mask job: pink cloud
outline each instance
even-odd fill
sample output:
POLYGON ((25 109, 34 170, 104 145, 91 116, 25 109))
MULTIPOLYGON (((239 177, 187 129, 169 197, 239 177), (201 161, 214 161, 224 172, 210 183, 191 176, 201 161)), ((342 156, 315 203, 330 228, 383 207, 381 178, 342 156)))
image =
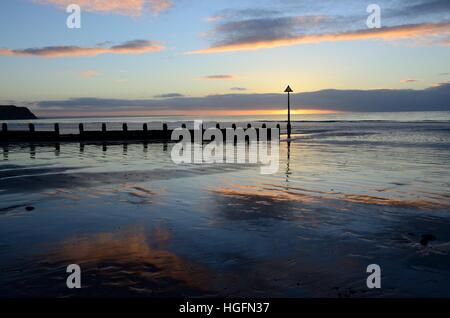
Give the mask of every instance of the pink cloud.
POLYGON ((86 78, 90 78, 95 77, 100 75, 102 74, 98 71, 94 70, 88 70, 81 72, 81 76, 86 78))
POLYGON ((412 83, 419 82, 419 80, 415 79, 403 79, 399 81, 401 82, 399 83, 412 83))
POLYGON ((188 52, 188 54, 202 54, 262 49, 303 44, 308 44, 326 42, 363 40, 376 39, 388 41, 395 40, 409 40, 414 39, 418 40, 425 39, 431 39, 436 43, 443 45, 449 45, 449 40, 443 37, 450 35, 450 21, 443 23, 431 23, 404 25, 391 27, 386 27, 378 29, 366 29, 348 32, 334 33, 310 34, 287 37, 271 38, 263 40, 257 39, 252 39, 244 41, 222 43, 203 49, 188 52))
POLYGON ((222 74, 224 75, 220 74, 222 75, 210 75, 202 77, 201 79, 212 80, 231 80, 235 79, 235 77, 234 75, 222 74))
POLYGON ((211 23, 219 21, 223 19, 223 16, 217 15, 213 16, 210 16, 205 19, 207 22, 211 23))
POLYGON ((32 0, 36 3, 54 5, 60 8, 64 9, 69 5, 75 3, 79 5, 84 10, 90 12, 104 12, 102 13, 112 12, 124 15, 139 16, 147 9, 155 14, 158 14, 169 9, 173 6, 172 0, 79 0, 75 1, 71 0, 32 0))
POLYGON ((161 51, 165 48, 162 45, 152 41, 142 40, 130 41, 109 47, 102 47, 98 46, 94 47, 64 46, 50 46, 38 48, 14 49, 4 48, 0 48, 0 55, 7 56, 27 56, 50 57, 68 57, 91 56, 96 56, 102 54, 141 54, 161 51))

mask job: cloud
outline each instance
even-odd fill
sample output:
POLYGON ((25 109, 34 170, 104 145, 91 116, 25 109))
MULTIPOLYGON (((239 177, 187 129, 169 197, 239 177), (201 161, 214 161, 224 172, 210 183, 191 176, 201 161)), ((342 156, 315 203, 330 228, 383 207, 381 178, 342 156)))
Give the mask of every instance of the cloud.
POLYGON ((208 17, 205 20, 210 23, 221 21, 227 19, 232 19, 241 18, 239 19, 248 18, 255 18, 268 17, 276 15, 280 15, 282 12, 279 10, 275 9, 257 8, 259 9, 253 8, 247 8, 245 9, 227 9, 223 10, 216 14, 208 17))
POLYGON ((419 80, 415 79, 403 79, 399 81, 401 82, 399 83, 412 83, 419 82, 419 80))
POLYGON ((233 75, 225 75, 220 74, 222 75, 210 75, 202 77, 202 79, 211 80, 231 80, 235 79, 235 76, 233 75))
POLYGON ((149 1, 152 11, 156 14, 158 14, 169 9, 173 6, 173 4, 171 0, 149 0, 148 3, 149 1))
POLYGON ((223 19, 223 16, 217 15, 213 15, 215 16, 210 16, 205 19, 207 22, 211 22, 210 23, 219 21, 223 19))
POLYGON ((101 75, 101 73, 97 71, 93 70, 88 70, 81 72, 81 76, 86 78, 90 78, 95 77, 101 75))
POLYGON ((183 94, 175 93, 167 93, 169 94, 164 94, 153 96, 156 98, 171 98, 184 97, 184 95, 183 94))
POLYGON ((241 32, 241 28, 249 21, 238 23, 235 22, 224 24, 215 29, 214 33, 219 34, 222 38, 220 41, 207 48, 188 52, 192 54, 202 54, 271 48, 285 46, 325 42, 346 41, 375 39, 388 41, 397 40, 422 40, 425 38, 431 39, 435 42, 446 45, 448 40, 443 37, 450 36, 450 22, 414 24, 386 27, 375 29, 365 29, 336 33, 322 33, 293 35, 294 29, 286 19, 265 19, 264 20, 250 23, 252 27, 241 32), (256 32, 252 32, 256 25, 259 25, 256 32))
POLYGON ((278 15, 282 15, 284 13, 280 9, 272 8, 245 8, 241 9, 225 9, 214 15, 209 17, 208 19, 211 23, 222 19, 236 19, 253 18, 270 17, 278 15))
POLYGON ((68 57, 91 56, 96 56, 102 54, 140 54, 162 51, 165 47, 160 44, 152 41, 144 40, 133 40, 121 44, 108 47, 99 46, 91 47, 69 46, 50 46, 38 48, 14 49, 4 48, 0 48, 0 55, 7 56, 27 56, 50 57, 68 57))
POLYGON ((409 2, 382 0, 378 3, 382 8, 382 29, 368 29, 366 25, 367 14, 364 7, 355 6, 353 1, 318 1, 306 0, 301 2, 292 0, 283 0, 276 5, 266 7, 221 10, 209 20, 214 24, 210 30, 202 35, 210 44, 207 48, 190 51, 197 54, 251 50, 303 44, 338 41, 350 41, 376 39, 385 41, 400 40, 412 40, 424 44, 450 45, 450 2, 446 0, 417 0, 409 2))
POLYGON ((390 17, 394 16, 409 17, 422 17, 426 15, 445 15, 450 9, 450 2, 447 0, 427 0, 420 2, 414 2, 404 7, 403 6, 387 9, 384 15, 390 17))
POLYGON ((434 88, 444 88, 448 86, 449 84, 449 82, 446 82, 442 83, 435 83, 431 86, 434 88))
POLYGON ((141 15, 144 11, 148 10, 155 14, 158 14, 171 8, 173 4, 171 0, 78 0, 74 2, 73 0, 33 0, 33 2, 41 4, 54 5, 64 10, 69 4, 76 3, 84 10, 88 12, 97 12, 106 13, 111 12, 123 15, 137 16, 141 15))
POLYGON ((230 89, 230 90, 235 91, 244 91, 248 89, 241 87, 233 87, 231 88, 230 89))
MULTIPOLYGON (((35 104, 39 112, 46 111, 48 115, 51 111, 68 111, 88 114, 94 112, 121 112, 125 113, 134 111, 142 113, 156 111, 162 114, 176 113, 181 114, 200 110, 213 111, 240 112, 244 110, 274 110, 285 109, 285 94, 227 94, 223 95, 213 95, 202 97, 182 97, 159 99, 140 99, 136 100, 118 99, 82 98, 64 100, 42 101, 35 104)), ((337 90, 331 89, 312 92, 291 94, 291 104, 293 109, 322 109, 341 111, 381 112, 386 111, 450 111, 450 81, 434 87, 420 90, 404 89, 351 90, 337 90)))

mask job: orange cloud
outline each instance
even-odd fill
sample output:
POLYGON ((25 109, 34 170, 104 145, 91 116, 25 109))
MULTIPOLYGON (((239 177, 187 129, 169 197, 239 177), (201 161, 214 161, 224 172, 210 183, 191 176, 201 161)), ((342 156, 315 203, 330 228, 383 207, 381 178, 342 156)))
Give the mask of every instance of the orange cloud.
POLYGON ((210 75, 202 77, 201 79, 212 80, 231 80, 235 79, 235 75, 221 74, 219 75, 210 75))
POLYGON ((84 10, 90 12, 112 12, 124 15, 129 15, 136 16, 141 15, 144 10, 149 9, 152 13, 158 14, 171 8, 173 4, 171 0, 78 0, 75 2, 72 0, 32 0, 35 2, 41 4, 47 4, 54 5, 60 8, 65 9, 69 4, 76 3, 84 10))
POLYGON ((37 48, 17 49, 19 50, 4 48, 0 48, 0 55, 7 56, 27 56, 50 57, 67 57, 90 56, 96 56, 102 54, 140 54, 162 51, 165 47, 153 41, 139 40, 133 40, 135 41, 130 41, 117 45, 109 47, 102 47, 98 46, 94 47, 64 46, 52 46, 37 48))
MULTIPOLYGON (((308 44, 324 42, 364 40, 370 39, 391 40, 419 39, 424 38, 434 38, 441 41, 441 37, 450 35, 450 22, 444 23, 435 23, 415 24, 381 28, 379 29, 367 29, 349 32, 303 35, 291 37, 279 38, 263 40, 245 41, 234 43, 220 44, 204 49, 188 52, 188 54, 202 54, 260 49, 303 44, 308 44)), ((448 40, 444 40, 439 43, 444 45, 448 45, 448 40)))
POLYGON ((148 2, 150 3, 152 10, 155 14, 158 14, 169 9, 173 6, 173 3, 170 1, 172 0, 149 0, 148 2))
POLYGON ((81 76, 86 78, 90 78, 98 76, 102 73, 99 72, 94 70, 87 70, 82 72, 81 71, 81 76))
POLYGON ((420 80, 414 79, 403 79, 399 81, 401 82, 399 83, 412 83, 417 82, 420 80))

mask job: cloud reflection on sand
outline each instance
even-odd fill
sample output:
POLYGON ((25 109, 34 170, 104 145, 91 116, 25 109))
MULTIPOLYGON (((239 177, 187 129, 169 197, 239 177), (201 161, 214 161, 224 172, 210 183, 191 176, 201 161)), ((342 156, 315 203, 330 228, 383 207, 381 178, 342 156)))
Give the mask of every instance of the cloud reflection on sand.
POLYGON ((424 209, 445 208, 449 208, 450 206, 445 202, 437 202, 429 201, 424 199, 420 200, 407 200, 393 199, 384 197, 380 197, 367 195, 345 194, 344 197, 345 201, 353 202, 369 204, 384 205, 389 206, 404 207, 424 209))
MULTIPOLYGON (((238 213, 244 216, 243 211, 260 211, 267 210, 267 217, 273 217, 288 216, 281 211, 286 211, 286 207, 306 207, 307 205, 318 204, 332 206, 338 208, 343 202, 397 207, 423 209, 436 209, 449 208, 450 206, 447 202, 442 201, 438 202, 425 199, 419 199, 415 200, 407 199, 405 200, 386 197, 344 193, 338 193, 310 190, 286 186, 282 186, 262 184, 258 186, 244 186, 237 184, 233 184, 228 187, 210 188, 211 193, 230 198, 234 198, 233 204, 240 209, 229 209, 229 213, 234 214, 238 213), (277 209, 272 208, 276 205, 277 209)), ((223 200, 229 206, 232 204, 223 200)))
POLYGON ((135 292, 156 295, 183 294, 176 289, 182 290, 189 294, 196 294, 195 290, 204 292, 208 290, 211 282, 210 274, 206 268, 177 255, 167 249, 172 235, 169 230, 162 228, 157 228, 147 234, 142 226, 137 226, 114 232, 104 232, 69 238, 53 247, 50 252, 43 256, 45 266, 50 267, 60 264, 79 264, 83 271, 83 285, 89 293, 104 288, 128 289, 130 293, 135 292))
MULTIPOLYGON (((46 269, 42 279, 54 277, 58 271, 62 272, 67 264, 75 263, 81 265, 83 289, 79 292, 73 291, 73 295, 84 296, 94 295, 99 297, 106 289, 109 295, 124 296, 179 296, 216 295, 239 296, 250 295, 263 297, 287 295, 280 290, 290 291, 294 295, 310 295, 319 294, 331 296, 350 296, 357 293, 361 295, 365 292, 360 284, 348 284, 349 276, 340 274, 358 271, 362 266, 358 260, 340 260, 332 271, 326 264, 317 267, 317 253, 311 254, 311 250, 305 249, 304 254, 308 258, 302 258, 302 254, 293 254, 288 260, 276 257, 261 260, 245 259, 244 255, 234 254, 233 261, 227 260, 224 268, 215 270, 176 254, 170 250, 171 246, 172 233, 164 228, 156 228, 147 233, 143 226, 133 226, 116 232, 105 232, 72 237, 48 247, 50 252, 40 256, 42 266, 46 269)), ((64 289, 64 295, 71 292, 64 289)))

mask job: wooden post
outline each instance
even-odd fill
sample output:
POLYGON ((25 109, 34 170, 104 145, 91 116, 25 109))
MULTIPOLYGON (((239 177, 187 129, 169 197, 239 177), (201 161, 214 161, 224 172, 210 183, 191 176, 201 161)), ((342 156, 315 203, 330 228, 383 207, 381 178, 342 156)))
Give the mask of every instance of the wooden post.
POLYGON ((106 123, 102 123, 102 132, 106 132, 107 130, 106 123))
POLYGON ((55 134, 59 136, 60 132, 60 128, 58 123, 56 123, 55 122, 54 127, 55 134))
POLYGON ((80 123, 79 126, 79 133, 82 134, 84 133, 84 127, 83 123, 80 123))
POLYGON ((162 135, 164 139, 168 138, 168 126, 165 122, 163 125, 163 131, 162 135))
POLYGON ((143 131, 146 132, 148 131, 148 127, 147 123, 144 123, 143 126, 143 131))
POLYGON ((123 130, 124 132, 128 131, 128 128, 127 123, 123 123, 123 130))
POLYGON ((35 128, 34 124, 30 123, 29 126, 29 130, 31 133, 35 132, 35 128))
POLYGON ((281 132, 281 128, 280 124, 277 124, 276 127, 278 129, 279 135, 280 137, 281 132))

